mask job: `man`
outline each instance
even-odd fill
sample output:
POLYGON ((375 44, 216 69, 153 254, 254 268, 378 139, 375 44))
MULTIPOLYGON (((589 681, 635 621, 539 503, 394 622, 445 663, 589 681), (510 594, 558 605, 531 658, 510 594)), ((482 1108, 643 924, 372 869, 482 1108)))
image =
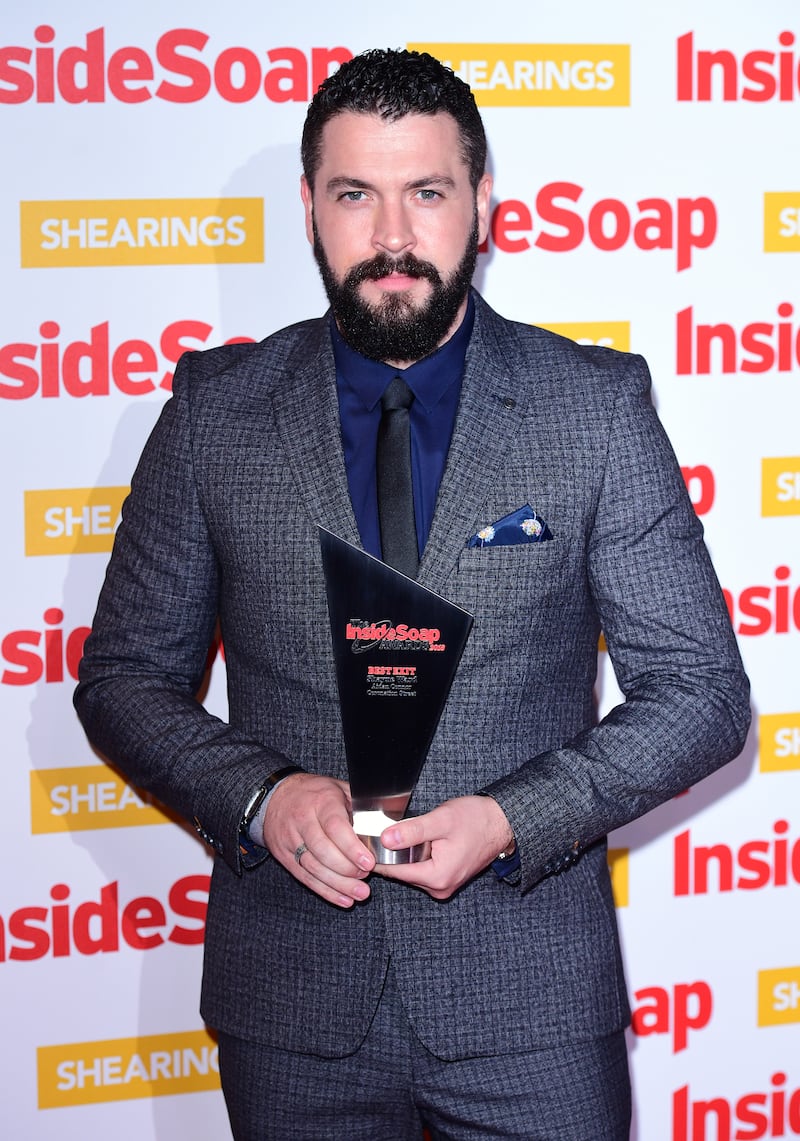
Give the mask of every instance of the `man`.
POLYGON ((481 121, 467 86, 430 57, 402 51, 365 53, 325 82, 311 104, 304 133, 302 194, 308 231, 331 303, 331 315, 284 330, 261 343, 186 355, 135 477, 82 668, 76 704, 91 737, 136 782, 188 817, 217 852, 209 904, 202 1012, 219 1033, 223 1085, 236 1138, 418 1139, 424 1122, 433 1137, 614 1141, 628 1136, 630 1104, 623 1032, 628 1017, 604 835, 682 790, 740 752, 748 724, 747 688, 724 605, 673 455, 649 401, 647 368, 640 358, 584 347, 498 317, 469 287, 479 243, 486 235, 491 190, 481 121), (382 395, 400 374, 415 398, 408 412, 419 581, 475 614, 475 624, 414 797, 415 816, 382 833, 388 849, 431 840, 431 857, 416 864, 379 866, 352 828, 317 523, 380 556, 383 520, 376 490, 382 395), (217 618, 221 622, 229 682, 230 724, 211 718, 194 699, 217 618), (602 627, 626 701, 596 725, 592 692, 602 627))

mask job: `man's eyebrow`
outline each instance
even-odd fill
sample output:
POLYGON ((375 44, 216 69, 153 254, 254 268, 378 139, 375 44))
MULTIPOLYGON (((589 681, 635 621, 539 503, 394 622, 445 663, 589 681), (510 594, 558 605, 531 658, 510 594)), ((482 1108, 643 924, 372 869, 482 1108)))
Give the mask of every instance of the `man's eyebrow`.
MULTIPOLYGON (((345 189, 355 189, 373 191, 377 189, 374 185, 367 181, 356 177, 337 176, 327 180, 326 189, 330 192, 345 189)), ((433 174, 427 177, 412 180, 404 185, 403 190, 413 190, 432 187, 439 187, 452 190, 455 186, 455 182, 450 176, 433 174)))

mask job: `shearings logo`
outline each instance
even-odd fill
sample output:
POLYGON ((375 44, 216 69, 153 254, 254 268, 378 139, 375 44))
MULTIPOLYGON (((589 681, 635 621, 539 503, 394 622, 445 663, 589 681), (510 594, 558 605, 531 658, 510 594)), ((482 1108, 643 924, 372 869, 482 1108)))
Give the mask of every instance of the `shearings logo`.
POLYGON ((764 252, 800 252, 800 190, 790 192, 764 192, 764 252))
POLYGON ((630 102, 630 46, 621 44, 409 43, 408 49, 428 52, 453 69, 458 76, 470 85, 477 103, 482 106, 628 106, 630 102))
POLYGON ((186 1032, 41 1047, 37 1048, 38 1104, 40 1109, 45 1109, 205 1091, 220 1088, 217 1045, 205 1029, 186 1032))
POLYGON ((128 486, 72 489, 32 490, 24 492, 25 520, 25 555, 30 556, 110 552, 119 523, 122 504, 129 491, 128 486))
POLYGON ((583 345, 596 345, 626 352, 630 352, 630 321, 584 321, 582 322, 565 322, 542 324, 541 327, 583 345))
POLYGON ((171 819, 146 793, 136 791, 115 772, 104 764, 31 770, 30 778, 31 833, 43 834, 169 823, 171 819))
POLYGON ((759 768, 761 772, 800 771, 800 712, 788 712, 786 713, 762 714, 759 719, 759 768))
POLYGON ((275 103, 308 102, 321 82, 354 53, 344 47, 278 47, 257 51, 241 46, 211 47, 209 35, 196 28, 167 29, 153 47, 128 45, 115 48, 106 41, 106 28, 100 27, 86 33, 81 44, 59 42, 55 27, 42 23, 33 30, 33 44, 0 46, 0 104, 45 103, 63 102, 69 104, 102 103, 113 100, 128 104, 141 104, 154 98, 176 104, 195 103, 213 94, 228 103, 245 103, 261 97, 275 103))
POLYGON ((263 198, 228 198, 224 199, 170 199, 58 201, 25 201, 20 203, 21 267, 26 268, 237 263, 264 262, 263 198))
POLYGON ((800 965, 782 968, 763 970, 758 972, 758 1025, 762 1027, 800 1022, 800 965))
POLYGON ((762 515, 766 517, 792 515, 800 515, 800 456, 762 458, 762 515))
POLYGON ((627 907, 629 902, 629 849, 625 848, 609 849, 607 853, 607 860, 611 876, 612 888, 616 908, 627 907))

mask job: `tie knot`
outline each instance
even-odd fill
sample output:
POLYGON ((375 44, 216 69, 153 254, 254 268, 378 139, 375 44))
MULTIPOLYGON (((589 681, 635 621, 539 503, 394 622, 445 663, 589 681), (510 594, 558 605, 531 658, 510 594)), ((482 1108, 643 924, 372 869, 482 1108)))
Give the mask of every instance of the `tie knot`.
POLYGON ((393 378, 381 397, 381 406, 384 413, 404 409, 409 409, 414 400, 414 395, 405 381, 398 375, 393 378))

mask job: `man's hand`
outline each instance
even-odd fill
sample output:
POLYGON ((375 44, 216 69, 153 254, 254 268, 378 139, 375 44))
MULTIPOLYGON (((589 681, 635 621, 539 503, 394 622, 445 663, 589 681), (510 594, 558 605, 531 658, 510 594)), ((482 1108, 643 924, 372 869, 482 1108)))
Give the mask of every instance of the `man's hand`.
POLYGON ((444 900, 449 898, 465 883, 486 868, 499 854, 510 846, 514 839, 511 827, 504 813, 495 800, 482 796, 466 796, 447 801, 427 814, 401 821, 385 830, 380 837, 383 845, 391 850, 408 847, 427 840, 431 841, 431 858, 418 863, 399 865, 378 865, 374 871, 386 877, 419 887, 435 899, 444 900))
POLYGON ((264 822, 264 843, 271 853, 294 878, 328 902, 345 909, 369 897, 370 889, 364 881, 374 866, 374 857, 356 836, 351 824, 349 791, 346 782, 307 773, 296 773, 282 780, 270 797, 264 822))

